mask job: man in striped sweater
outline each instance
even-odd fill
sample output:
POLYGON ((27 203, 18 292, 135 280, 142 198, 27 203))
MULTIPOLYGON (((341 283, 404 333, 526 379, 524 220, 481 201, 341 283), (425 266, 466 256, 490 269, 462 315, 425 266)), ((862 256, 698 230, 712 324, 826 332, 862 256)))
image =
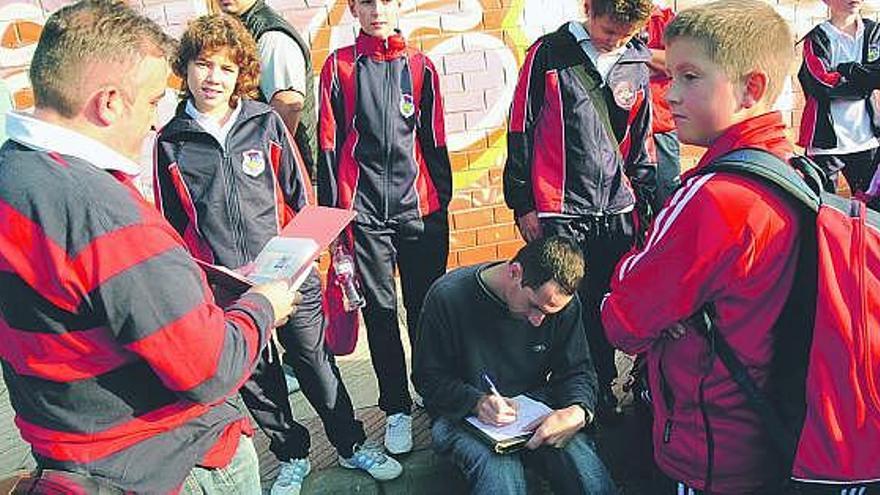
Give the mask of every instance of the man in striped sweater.
POLYGON ((284 321, 294 308, 294 296, 283 281, 252 289, 224 311, 215 305, 203 275, 187 253, 177 232, 148 204, 142 200, 131 181, 140 171, 133 160, 155 118, 155 106, 165 91, 171 42, 158 26, 118 1, 86 0, 62 8, 47 20, 29 70, 37 101, 34 115, 9 114, 6 131, 9 138, 0 149, 0 356, 22 438, 30 443, 40 468, 73 472, 117 489, 142 493, 194 492, 221 493, 259 493, 259 472, 244 408, 229 399, 249 375, 274 326, 284 321))

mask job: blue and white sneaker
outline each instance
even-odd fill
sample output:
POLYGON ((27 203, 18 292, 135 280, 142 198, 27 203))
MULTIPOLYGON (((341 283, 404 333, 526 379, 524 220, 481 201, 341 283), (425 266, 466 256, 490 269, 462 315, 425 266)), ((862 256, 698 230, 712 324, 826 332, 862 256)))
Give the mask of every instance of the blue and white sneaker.
POLYGON ((294 459, 280 464, 280 471, 274 483, 271 488, 270 495, 299 495, 305 478, 311 472, 311 466, 308 458, 302 459, 294 459))
POLYGON ((401 475, 403 469, 399 462, 385 454, 379 446, 372 444, 366 443, 359 446, 356 446, 352 457, 348 458, 339 457, 339 463, 342 467, 350 469, 360 469, 365 471, 373 478, 380 481, 385 481, 394 479, 401 475))

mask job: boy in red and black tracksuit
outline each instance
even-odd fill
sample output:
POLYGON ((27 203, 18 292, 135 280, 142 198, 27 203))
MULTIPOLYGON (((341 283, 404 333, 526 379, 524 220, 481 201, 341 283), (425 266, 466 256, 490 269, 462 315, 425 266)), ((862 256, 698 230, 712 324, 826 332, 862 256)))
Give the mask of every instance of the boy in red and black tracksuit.
MULTIPOLYGON (((238 269, 254 260, 267 242, 313 199, 306 166, 281 118, 267 104, 247 99, 249 88, 255 88, 259 69, 255 44, 243 26, 230 15, 213 15, 193 20, 184 34, 173 69, 186 83, 186 99, 181 102, 173 119, 161 130, 157 139, 154 174, 156 203, 169 222, 184 238, 193 256, 206 262, 238 269)), ((333 358, 324 345, 324 320, 320 280, 314 267, 300 287, 303 302, 277 334, 300 381, 303 392, 320 417, 330 441, 343 459, 353 459, 361 450, 366 436, 361 422, 355 419, 352 403, 333 358)), ((282 465, 271 494, 296 494, 309 469, 310 436, 308 430, 294 420, 277 348, 271 342, 250 379, 242 386, 241 395, 257 423, 271 440, 270 449, 282 465)), ((384 456, 374 461, 399 473, 397 462, 384 456)))
POLYGON ((394 273, 399 268, 410 341, 414 342, 417 322, 424 297, 432 282, 445 272, 448 249, 447 207, 451 196, 451 169, 446 147, 443 110, 437 69, 426 55, 408 44, 400 33, 395 30, 399 0, 368 2, 350 0, 349 5, 362 27, 355 44, 335 51, 325 62, 320 80, 318 196, 319 204, 357 210, 357 216, 351 229, 357 271, 367 300, 363 313, 373 365, 380 388, 379 406, 387 414, 386 446, 392 454, 411 450, 410 415, 411 401, 397 315, 397 302, 394 273), (400 431, 400 443, 388 439, 400 431))
POLYGON ((651 137, 651 112, 648 65, 651 55, 642 42, 631 37, 644 27, 652 8, 650 1, 595 0, 590 3, 587 23, 570 22, 535 42, 528 51, 517 84, 509 120, 507 161, 504 171, 505 202, 514 212, 521 235, 528 241, 541 236, 558 234, 573 237, 583 249, 589 273, 579 290, 583 306, 584 323, 599 378, 600 395, 599 406, 600 420, 617 406, 610 385, 616 374, 614 352, 603 333, 599 319, 599 302, 607 290, 610 274, 618 259, 632 247, 634 238, 649 220, 656 189, 656 168, 651 137))
POLYGON ((832 183, 836 185, 838 173, 842 172, 853 195, 867 192, 880 158, 880 127, 876 123, 878 119, 873 93, 880 88, 880 26, 874 21, 860 16, 861 1, 826 0, 831 14, 829 19, 814 27, 803 39, 803 60, 798 77, 806 99, 801 122, 798 143, 805 151, 826 173, 832 183))
POLYGON ((759 386, 764 388, 774 354, 774 327, 793 284, 799 251, 800 215, 778 190, 756 179, 728 173, 701 173, 701 169, 733 151, 757 148, 785 161, 793 154, 782 115, 771 107, 782 90, 792 58, 793 39, 787 23, 772 7, 758 0, 722 0, 679 12, 666 31, 667 64, 674 83, 667 94, 682 142, 709 148, 694 170, 683 175, 683 184, 657 215, 642 249, 632 251, 620 261, 611 282, 611 290, 602 305, 602 321, 610 342, 627 353, 646 353, 653 417, 654 460, 673 486, 656 488, 652 493, 779 494, 779 460, 761 420, 703 333, 689 320, 709 304, 715 308, 715 326, 759 386))

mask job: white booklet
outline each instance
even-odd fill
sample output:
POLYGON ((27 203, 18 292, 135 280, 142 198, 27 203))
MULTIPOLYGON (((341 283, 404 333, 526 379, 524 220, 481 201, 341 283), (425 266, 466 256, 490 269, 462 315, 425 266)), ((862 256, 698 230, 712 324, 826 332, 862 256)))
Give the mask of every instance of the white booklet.
POLYGON ((519 395, 512 398, 517 405, 517 419, 512 423, 502 426, 495 426, 484 423, 475 416, 466 417, 466 422, 470 425, 482 440, 488 443, 499 454, 509 453, 522 448, 534 432, 525 428, 531 423, 554 412, 548 405, 524 395, 519 395))
POLYGON ((290 280, 292 289, 298 289, 310 271, 300 269, 313 260, 320 247, 314 239, 282 237, 276 236, 269 240, 255 260, 252 269, 248 274, 248 278, 255 286, 280 279, 290 280))

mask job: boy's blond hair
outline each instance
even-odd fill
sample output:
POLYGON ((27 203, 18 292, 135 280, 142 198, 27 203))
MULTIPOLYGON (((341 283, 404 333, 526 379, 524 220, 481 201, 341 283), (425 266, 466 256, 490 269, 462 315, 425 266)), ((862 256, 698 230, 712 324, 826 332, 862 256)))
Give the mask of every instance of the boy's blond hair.
POLYGON ((679 38, 687 38, 699 43, 710 60, 722 68, 731 81, 743 82, 747 74, 755 70, 765 73, 768 77, 767 89, 762 100, 772 106, 781 92, 794 57, 794 39, 788 24, 770 5, 758 0, 720 0, 681 11, 665 29, 665 42, 667 46, 679 38))

